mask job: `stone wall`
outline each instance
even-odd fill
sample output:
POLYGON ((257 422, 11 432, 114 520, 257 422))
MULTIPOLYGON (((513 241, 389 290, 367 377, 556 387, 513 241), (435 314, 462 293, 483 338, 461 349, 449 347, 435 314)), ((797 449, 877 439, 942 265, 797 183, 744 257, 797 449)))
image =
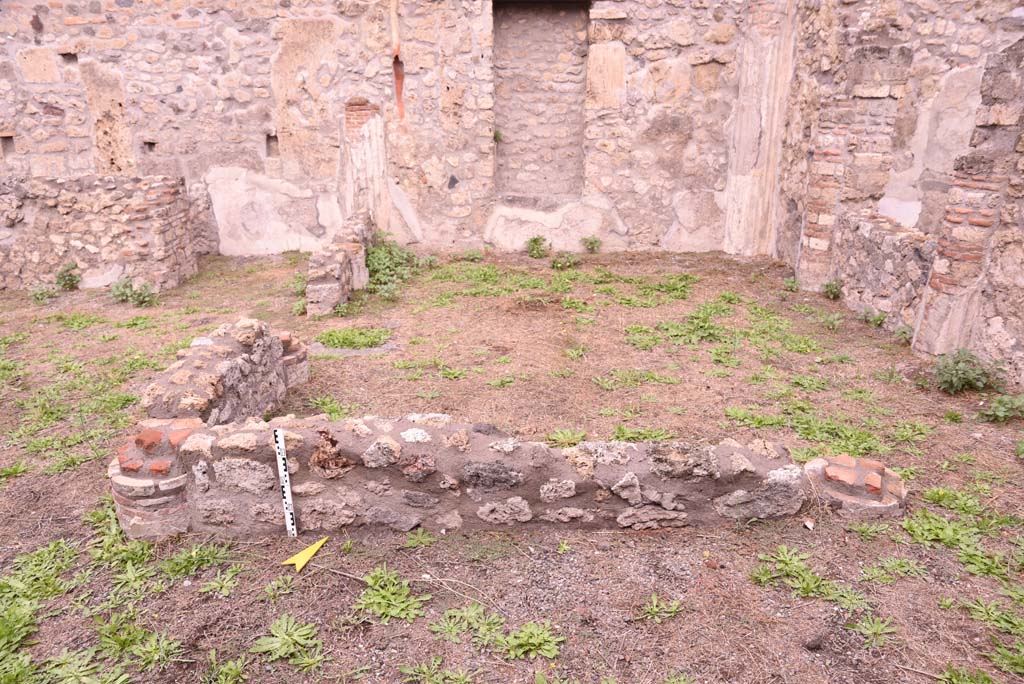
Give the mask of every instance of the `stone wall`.
POLYGON ((51 176, 112 173, 183 176, 190 197, 213 229, 203 232, 203 244, 233 254, 315 249, 353 236, 345 232, 348 218, 366 209, 375 225, 406 241, 446 248, 488 242, 503 249, 520 249, 528 236, 543 232, 560 248, 579 249, 580 236, 602 236, 608 248, 655 248, 770 254, 777 224, 773 185, 781 151, 779 129, 788 86, 796 13, 795 1, 711 2, 595 0, 587 12, 556 5, 450 0, 432 3, 311 0, 282 4, 276 0, 202 0, 188 4, 63 0, 47 4, 10 0, 0 20, 0 137, 5 139, 0 170, 51 176), (525 205, 501 200, 507 173, 519 158, 536 191, 547 181, 545 201, 525 205), (523 32, 495 33, 495 12, 524 17, 523 32), (534 118, 515 116, 528 103, 539 126, 520 126, 534 118), (557 91, 572 97, 548 107, 546 97, 557 91), (518 76, 512 89, 502 89, 510 66, 518 76), (504 142, 495 142, 496 115, 512 114, 497 127, 504 142))
POLYGON ((790 124, 786 132, 782 193, 788 214, 777 252, 793 262, 802 287, 815 290, 831 279, 843 281, 844 298, 852 307, 886 313, 886 328, 910 327, 915 351, 938 355, 964 346, 1005 363, 1013 379, 1024 383, 1024 264, 1020 259, 1024 227, 1024 120, 1024 11, 1012 0, 979 3, 920 1, 889 2, 824 0, 802 5, 798 59, 789 98, 790 124))
POLYGON ((502 528, 531 522, 640 530, 777 518, 795 514, 812 495, 847 513, 861 517, 899 515, 907 495, 900 477, 877 462, 844 458, 814 461, 807 474, 790 461, 786 449, 761 442, 745 447, 730 439, 716 446, 679 443, 585 442, 565 450, 518 440, 489 425, 458 424, 444 414, 414 414, 398 419, 367 418, 330 422, 327 417, 258 419, 207 428, 197 419, 144 420, 110 464, 109 473, 122 524, 131 537, 162 536, 187 529, 232 537, 284 533, 284 520, 272 430, 283 429, 299 530, 336 531, 347 526, 378 525, 405 532, 419 526, 447 532, 459 529, 502 528))
POLYGON ((583 189, 584 104, 586 93, 586 73, 588 9, 585 3, 538 4, 505 2, 494 5, 495 140, 497 144, 496 191, 502 195, 541 197, 548 203, 561 197, 579 197, 583 189))
POLYGON ((143 392, 142 404, 150 418, 198 419, 209 426, 243 420, 251 416, 262 416, 276 410, 284 399, 287 389, 305 383, 308 378, 308 360, 305 345, 287 333, 273 334, 265 323, 252 319, 240 319, 236 324, 221 326, 208 335, 195 338, 189 347, 178 352, 179 359, 158 376, 143 392))
POLYGON ((588 5, 450 0, 434 2, 355 0, 199 0, 186 5, 109 0, 35 2, 8 0, 0 17, 0 174, 44 178, 104 174, 184 177, 195 251, 264 254, 366 240, 357 217, 405 242, 447 249, 486 245, 518 251, 532 235, 544 235, 556 249, 579 250, 581 236, 600 236, 606 250, 654 248, 779 256, 792 264, 804 288, 816 289, 832 278, 850 279, 847 296, 854 307, 892 306, 891 326, 912 325, 915 350, 936 354, 964 345, 1004 359, 1024 379, 1024 319, 1021 315, 1022 151, 1024 12, 1016 0, 595 0, 588 5), (927 275, 894 271, 909 245, 935 242, 934 259, 911 259, 927 275), (886 284, 877 293, 855 267, 870 260, 886 284), (887 236, 872 247, 868 235, 887 236))
POLYGON ((282 533, 284 523, 273 431, 282 430, 300 530, 333 530, 350 525, 380 525, 403 531, 422 526, 445 531, 540 522, 640 530, 781 517, 797 513, 810 497, 851 516, 870 517, 901 514, 907 493, 900 477, 879 462, 842 457, 814 460, 804 469, 792 462, 785 447, 760 440, 745 447, 731 439, 716 445, 679 442, 587 442, 561 449, 512 437, 490 424, 459 424, 444 414, 413 414, 397 419, 367 418, 332 421, 326 416, 263 418, 278 407, 287 389, 308 381, 306 346, 288 333, 272 334, 263 322, 246 318, 198 339, 144 392, 143 403, 149 415, 119 449, 107 469, 120 521, 130 537, 159 537, 195 529, 227 537, 282 533))
POLYGON ((78 267, 83 287, 105 286, 121 278, 130 278, 138 284, 144 282, 158 290, 174 286, 196 273, 196 248, 187 194, 180 180, 166 177, 84 177, 68 179, 8 176, 0 179, 0 288, 31 288, 54 283, 57 272, 64 264, 73 263, 78 267))

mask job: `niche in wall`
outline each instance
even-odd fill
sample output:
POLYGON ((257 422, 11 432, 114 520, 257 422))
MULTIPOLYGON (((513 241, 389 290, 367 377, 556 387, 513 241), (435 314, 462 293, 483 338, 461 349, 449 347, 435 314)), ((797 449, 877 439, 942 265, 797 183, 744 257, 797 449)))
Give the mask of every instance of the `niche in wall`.
POLYGON ((583 148, 585 117, 588 2, 563 2, 543 3, 494 0, 494 27, 495 137, 497 152, 496 186, 500 195, 545 198, 578 198, 583 190, 584 168, 583 148))

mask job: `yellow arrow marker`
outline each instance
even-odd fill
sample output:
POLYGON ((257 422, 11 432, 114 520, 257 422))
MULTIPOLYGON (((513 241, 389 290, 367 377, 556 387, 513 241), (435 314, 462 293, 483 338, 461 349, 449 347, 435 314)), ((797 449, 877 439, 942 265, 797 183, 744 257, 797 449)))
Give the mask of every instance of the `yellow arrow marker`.
POLYGON ((282 565, 287 565, 291 564, 295 566, 296 573, 300 572, 325 543, 329 537, 324 537, 318 541, 283 562, 282 565))

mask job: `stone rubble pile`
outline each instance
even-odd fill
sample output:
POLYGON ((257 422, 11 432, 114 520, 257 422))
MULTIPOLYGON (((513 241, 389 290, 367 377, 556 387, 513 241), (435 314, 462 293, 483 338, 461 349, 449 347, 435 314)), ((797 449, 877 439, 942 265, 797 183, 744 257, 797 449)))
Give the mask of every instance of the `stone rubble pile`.
POLYGON ((303 384, 308 378, 308 360, 305 345, 287 333, 274 334, 265 323, 252 319, 242 319, 232 325, 223 325, 207 335, 195 338, 189 347, 178 352, 179 359, 158 376, 143 392, 142 404, 150 418, 199 418, 208 425, 222 424, 272 412, 280 406, 289 387, 303 384))

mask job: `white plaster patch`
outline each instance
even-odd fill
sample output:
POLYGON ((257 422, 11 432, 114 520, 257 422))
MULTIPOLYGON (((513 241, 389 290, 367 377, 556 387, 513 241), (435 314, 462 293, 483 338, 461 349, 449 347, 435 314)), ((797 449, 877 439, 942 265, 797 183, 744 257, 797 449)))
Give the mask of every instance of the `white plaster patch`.
POLYGON ((432 441, 429 433, 422 429, 418 428, 411 428, 400 433, 400 435, 405 442, 412 443, 423 443, 432 441))
POLYGON ((282 179, 271 178, 240 167, 212 167, 205 177, 218 230, 221 253, 227 255, 260 255, 275 254, 290 250, 315 251, 332 241, 340 228, 341 222, 334 223, 333 218, 340 218, 340 209, 329 209, 329 201, 282 179), (318 215, 332 226, 320 226, 318 215))

